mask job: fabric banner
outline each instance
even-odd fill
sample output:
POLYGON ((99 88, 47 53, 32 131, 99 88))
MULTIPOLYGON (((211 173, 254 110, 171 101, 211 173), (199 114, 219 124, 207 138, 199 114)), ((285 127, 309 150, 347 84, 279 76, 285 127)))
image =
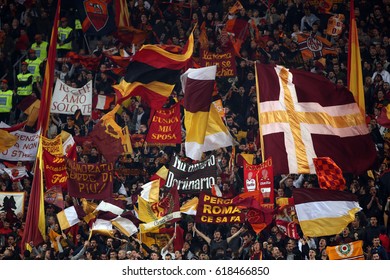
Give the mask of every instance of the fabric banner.
POLYGON ((79 198, 94 199, 103 199, 108 198, 112 196, 113 184, 113 174, 114 164, 110 163, 92 164, 78 163, 72 160, 67 160, 68 180, 68 185, 69 195, 79 198))
POLYGON ((83 115, 91 115, 92 111, 92 81, 90 81, 81 88, 74 88, 67 85, 61 81, 62 80, 57 79, 52 99, 51 108, 50 112, 70 115, 74 114, 76 110, 80 109, 83 115))
POLYGON ((151 120, 148 132, 146 139, 147 143, 150 143, 162 145, 175 145, 181 143, 181 134, 180 103, 176 103, 175 105, 170 108, 164 108, 157 110, 153 110, 151 114, 151 120))
POLYGON ((218 66, 217 67, 216 76, 219 77, 231 77, 236 76, 236 62, 234 53, 232 51, 221 53, 213 53, 206 50, 202 50, 201 58, 200 63, 202 67, 206 67, 214 65, 218 66))
POLYGON ((45 202, 51 204, 52 204, 62 209, 64 209, 64 200, 63 196, 62 187, 60 186, 54 186, 45 192, 44 197, 45 202))
POLYGON ((11 161, 34 161, 36 157, 39 139, 39 132, 35 133, 31 133, 20 131, 13 131, 15 132, 10 132, 10 134, 18 137, 18 139, 14 146, 0 153, 0 159, 11 161))
POLYGON ((24 209, 25 193, 23 192, 0 192, 0 200, 1 210, 7 213, 7 216, 11 215, 14 216, 14 217, 20 213, 24 214, 24 209))
POLYGON ((377 157, 374 144, 370 135, 364 118, 350 91, 343 87, 337 87, 327 79, 320 75, 293 69, 287 69, 282 66, 274 65, 256 64, 256 70, 257 88, 259 104, 259 122, 262 150, 265 158, 272 157, 273 161, 274 175, 287 174, 315 174, 315 168, 312 158, 323 157, 329 157, 346 173, 360 174, 371 168, 377 157))
POLYGON ((66 164, 64 156, 57 156, 53 155, 47 151, 43 149, 43 156, 42 154, 44 165, 44 172, 46 188, 50 189, 55 186, 59 186, 63 188, 67 188, 67 180, 68 178, 66 170, 66 164))
POLYGON ((327 255, 329 256, 329 260, 364 260, 363 244, 363 240, 359 240, 357 241, 356 241, 336 246, 327 246, 326 249, 327 255))
POLYGON ((245 219, 245 215, 241 211, 237 205, 233 205, 233 199, 226 199, 212 196, 201 192, 199 196, 197 211, 195 218, 195 222, 200 223, 218 224, 227 223, 242 223, 245 219))
POLYGON ((272 159, 268 158, 266 161, 258 165, 254 165, 244 162, 244 188, 246 192, 252 192, 250 191, 260 190, 263 196, 262 205, 267 208, 273 208, 274 204, 274 187, 273 174, 272 159))
POLYGON ((42 148, 46 151, 53 155, 62 155, 63 151, 62 140, 61 135, 57 135, 54 139, 49 139, 43 136, 42 137, 42 148))
POLYGON ((216 161, 214 155, 205 160, 194 164, 187 163, 180 160, 178 156, 174 156, 171 161, 170 165, 167 179, 166 183, 166 187, 170 188, 176 185, 179 193, 198 193, 202 191, 211 191, 212 185, 216 184, 217 170, 216 161))

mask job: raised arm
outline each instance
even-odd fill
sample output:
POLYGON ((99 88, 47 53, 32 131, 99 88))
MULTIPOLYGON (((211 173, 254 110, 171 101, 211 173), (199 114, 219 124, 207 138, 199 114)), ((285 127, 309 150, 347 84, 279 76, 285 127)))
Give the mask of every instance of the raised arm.
POLYGON ((211 239, 203 233, 201 232, 197 229, 195 224, 194 223, 193 230, 193 231, 197 233, 202 239, 206 241, 209 246, 211 242, 211 239))

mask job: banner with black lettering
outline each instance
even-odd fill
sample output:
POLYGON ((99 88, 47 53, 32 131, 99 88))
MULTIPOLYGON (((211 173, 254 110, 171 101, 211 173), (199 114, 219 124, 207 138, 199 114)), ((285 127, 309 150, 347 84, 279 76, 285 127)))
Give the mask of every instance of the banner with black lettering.
POLYGON ((112 196, 113 186, 113 176, 114 164, 112 163, 89 164, 83 163, 78 163, 72 160, 67 160, 68 182, 68 187, 69 195, 75 197, 79 198, 94 199, 106 199, 112 196))
POLYGON ((172 157, 166 182, 165 186, 170 188, 176 185, 179 193, 198 193, 202 191, 210 191, 212 186, 216 183, 217 171, 216 161, 214 154, 207 159, 201 162, 193 164, 181 161, 179 157, 177 156, 172 157))
POLYGON ((261 191, 263 196, 263 200, 262 205, 267 208, 274 208, 274 184, 273 173, 272 160, 273 159, 269 158, 262 163, 258 165, 254 165, 244 162, 244 188, 245 192, 249 192, 257 190, 261 191))
POLYGON ((245 221, 245 214, 241 212, 240 208, 234 203, 234 199, 229 198, 227 199, 219 197, 212 196, 208 194, 201 192, 199 196, 197 211, 195 218, 195 222, 200 223, 220 224, 223 223, 241 223, 245 221))
POLYGON ((80 109, 83 115, 91 115, 92 111, 92 81, 90 81, 81 88, 75 88, 71 87, 64 83, 59 79, 57 79, 52 99, 52 102, 50 112, 64 114, 73 115, 77 109, 80 109))
POLYGON ((151 120, 147 136, 146 137, 146 142, 151 144, 152 143, 156 145, 171 145, 173 146, 181 143, 181 132, 180 109, 180 103, 176 103, 175 105, 170 108, 164 108, 157 110, 153 110, 151 114, 151 120))
POLYGON ((18 137, 17 142, 10 148, 0 153, 0 159, 10 161, 35 161, 36 157, 39 139, 39 132, 34 133, 30 133, 17 130, 19 131, 14 131, 9 133, 18 137))

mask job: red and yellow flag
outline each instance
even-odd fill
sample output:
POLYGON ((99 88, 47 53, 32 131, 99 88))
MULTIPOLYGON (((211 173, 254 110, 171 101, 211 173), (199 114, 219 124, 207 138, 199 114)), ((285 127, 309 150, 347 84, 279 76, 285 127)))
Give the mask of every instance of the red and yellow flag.
POLYGON ((356 102, 358 105, 364 117, 365 115, 365 102, 364 98, 363 77, 361 63, 361 59, 356 22, 354 11, 354 1, 351 1, 350 12, 350 29, 349 33, 348 64, 348 71, 347 75, 348 83, 348 89, 352 92, 356 102))
MULTIPOLYGON (((35 164, 34 173, 35 174, 32 185, 29 204, 27 212, 25 228, 22 239, 22 251, 25 251, 25 244, 32 242, 36 245, 40 244, 46 239, 45 224, 44 197, 43 172, 42 147, 42 137, 39 142, 38 150, 35 164)), ((56 53, 56 41, 58 34, 58 27, 60 12, 61 0, 58 0, 51 37, 42 90, 41 103, 41 109, 39 112, 37 124, 37 130, 40 131, 40 136, 46 135, 48 127, 51 100, 54 80, 54 73, 56 53)))

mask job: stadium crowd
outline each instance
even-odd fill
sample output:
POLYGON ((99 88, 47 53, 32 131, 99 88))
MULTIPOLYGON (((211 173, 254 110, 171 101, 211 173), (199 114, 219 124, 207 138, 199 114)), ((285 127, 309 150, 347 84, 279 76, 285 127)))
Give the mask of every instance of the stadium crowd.
MULTIPOLYGON (((135 236, 128 238, 116 230, 113 238, 97 234, 89 238, 89 225, 81 221, 74 237, 61 231, 56 216, 62 209, 49 204, 45 205, 46 227, 60 233, 54 240, 49 238, 42 244, 31 244, 31 250, 22 250, 21 243, 33 177, 31 173, 21 180, 13 182, 5 172, 0 177, 0 192, 26 192, 25 211, 13 217, 7 216, 4 208, 0 208, 0 259, 38 259, 53 260, 82 259, 103 260, 172 259, 201 260, 214 259, 237 260, 328 260, 325 248, 362 239, 365 259, 389 259, 390 248, 388 216, 390 209, 390 181, 380 179, 387 173, 390 135, 388 129, 377 124, 375 120, 390 100, 390 63, 388 59, 390 52, 389 30, 390 0, 359 0, 355 4, 364 82, 367 125, 377 148, 378 158, 372 177, 346 174, 347 191, 357 194, 361 208, 354 221, 338 235, 312 238, 301 234, 299 239, 288 238, 273 222, 257 236, 248 225, 236 224, 210 225, 195 224, 191 216, 184 216, 171 239, 167 238, 148 246, 135 236)), ((349 1, 334 0, 329 14, 322 12, 317 4, 322 1, 288 0, 273 1, 241 0, 243 8, 234 15, 228 13, 236 0, 200 0, 184 1, 129 0, 128 5, 132 26, 147 32, 145 43, 184 46, 193 27, 195 40, 194 59, 200 58, 199 28, 205 21, 210 51, 223 54, 223 27, 227 19, 238 17, 256 25, 260 33, 261 43, 255 41, 255 31, 250 24, 250 34, 240 48, 240 56, 236 55, 237 77, 217 78, 217 88, 225 109, 226 124, 236 141, 236 153, 250 153, 255 155, 255 164, 261 164, 254 62, 274 63, 323 75, 340 87, 347 85, 349 1), (296 38, 302 32, 310 32, 328 38, 338 55, 327 55, 320 59, 303 60, 296 38), (328 37, 325 32, 331 14, 342 14, 345 18, 342 34, 328 37)), ((0 94, 6 101, 0 104, 0 121, 12 126, 28 118, 17 106, 26 97, 32 95, 40 98, 49 42, 56 4, 55 0, 20 1, 0 0, 0 94)), ((104 36, 84 35, 72 1, 63 1, 57 46, 56 77, 70 86, 79 88, 92 81, 94 95, 116 96, 112 86, 119 83, 121 77, 111 71, 111 61, 103 57, 98 67, 92 71, 77 63, 64 59, 68 52, 98 56, 107 49, 118 55, 124 50, 130 54, 140 47, 123 44, 110 33, 104 36)), ((115 166, 142 170, 138 175, 120 175, 115 178, 114 191, 115 196, 131 197, 163 164, 167 167, 174 152, 184 157, 182 145, 174 147, 153 146, 144 144, 134 147, 133 155, 119 158, 115 166)), ((63 130, 75 136, 87 136, 102 115, 110 111, 94 109, 91 116, 50 114, 48 138, 53 138, 63 130)), ((228 147, 213 152, 219 163, 218 181, 224 197, 231 197, 243 191, 243 168, 236 164, 233 173, 229 167, 232 149, 228 147)), ((127 126, 131 134, 146 135, 151 108, 141 100, 132 96, 130 105, 115 117, 121 127, 127 126)), ((286 174, 275 177, 275 197, 291 197, 292 188, 319 188, 315 175, 286 174)), ((96 147, 77 144, 77 157, 80 162, 97 163, 103 159, 96 147)), ((168 103, 183 99, 183 93, 178 82, 168 103)), ((65 208, 79 202, 75 199, 64 193, 65 208)), ((31 170, 33 163, 15 161, 16 165, 25 165, 31 170)), ((35 127, 25 127, 26 131, 33 132, 35 127)), ((181 134, 185 137, 184 127, 181 134)), ((128 209, 134 209, 130 203, 128 209)))

